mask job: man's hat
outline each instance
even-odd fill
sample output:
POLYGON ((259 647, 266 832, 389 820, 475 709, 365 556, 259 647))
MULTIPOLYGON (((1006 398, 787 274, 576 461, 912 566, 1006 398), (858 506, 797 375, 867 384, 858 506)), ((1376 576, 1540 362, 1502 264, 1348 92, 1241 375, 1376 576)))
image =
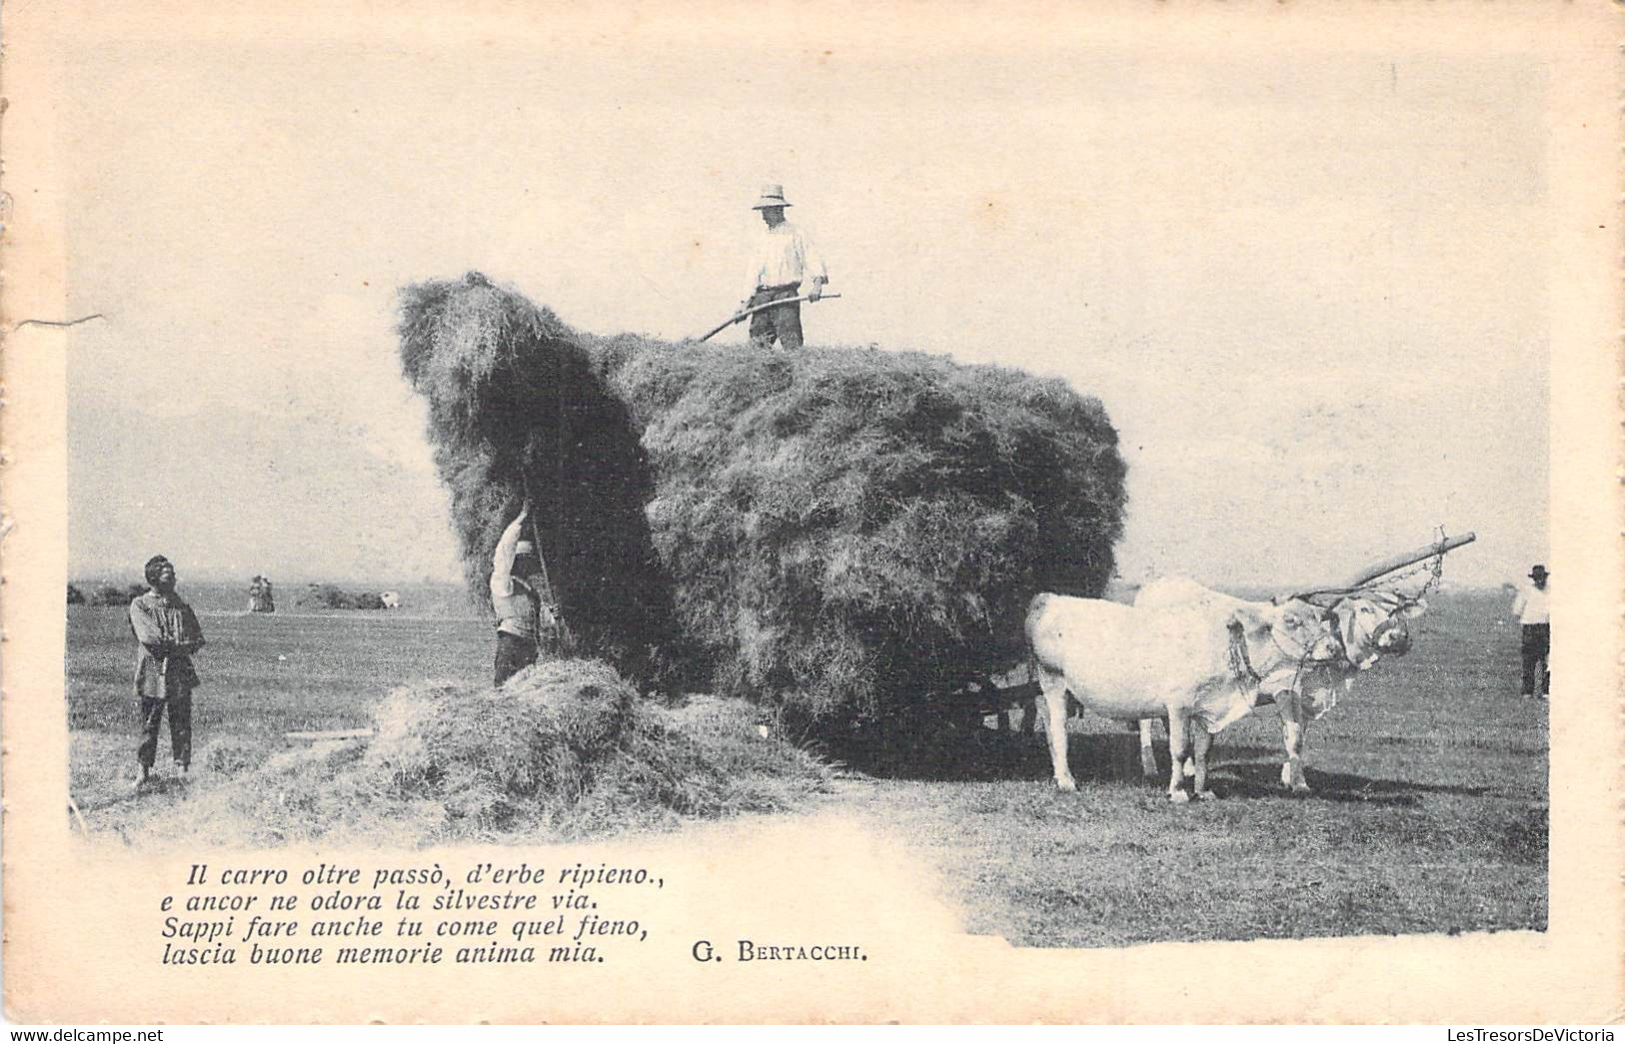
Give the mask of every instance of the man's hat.
POLYGON ((758 210, 776 207, 780 208, 792 206, 785 200, 782 185, 778 184, 768 184, 763 187, 760 199, 751 209, 758 210))
POLYGON ((1545 579, 1549 574, 1543 564, 1535 564, 1528 575, 1532 579, 1538 580, 1545 579))

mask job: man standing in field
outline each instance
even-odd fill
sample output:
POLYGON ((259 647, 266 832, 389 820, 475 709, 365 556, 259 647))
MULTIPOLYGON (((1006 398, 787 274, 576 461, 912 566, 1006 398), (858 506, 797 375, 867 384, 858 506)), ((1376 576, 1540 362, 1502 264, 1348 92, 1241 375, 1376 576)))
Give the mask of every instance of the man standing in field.
POLYGON ((137 752, 140 771, 137 787, 150 782, 163 718, 167 707, 173 759, 182 775, 188 774, 192 750, 191 695, 199 681, 190 657, 206 644, 194 611, 176 593, 176 570, 166 557, 157 554, 145 564, 144 575, 150 589, 129 602, 129 621, 138 645, 134 683, 142 720, 142 740, 137 752))
POLYGON ((1542 564, 1535 564, 1528 575, 1531 582, 1519 586, 1511 610, 1521 623, 1522 695, 1523 699, 1549 699, 1549 663, 1550 631, 1548 597, 1548 572, 1542 564))
POLYGON ((256 575, 251 580, 250 591, 249 611, 256 613, 271 613, 275 611, 272 583, 266 575, 256 575))
MULTIPOLYGON (((784 300, 804 295, 811 301, 818 301, 829 278, 824 262, 800 230, 785 219, 784 210, 791 205, 785 200, 782 185, 770 184, 763 188, 761 196, 753 208, 761 213, 766 229, 755 244, 746 283, 746 295, 741 310, 777 300, 784 300)), ((755 313, 750 318, 750 342, 753 347, 768 348, 777 339, 783 348, 800 349, 803 343, 799 301, 755 313)))
POLYGON ((522 535, 530 506, 526 504, 501 535, 494 553, 490 588, 493 609, 497 618, 497 646, 495 658, 494 684, 499 686, 522 669, 536 663, 542 629, 552 627, 554 622, 552 607, 546 603, 540 557, 532 541, 522 535))

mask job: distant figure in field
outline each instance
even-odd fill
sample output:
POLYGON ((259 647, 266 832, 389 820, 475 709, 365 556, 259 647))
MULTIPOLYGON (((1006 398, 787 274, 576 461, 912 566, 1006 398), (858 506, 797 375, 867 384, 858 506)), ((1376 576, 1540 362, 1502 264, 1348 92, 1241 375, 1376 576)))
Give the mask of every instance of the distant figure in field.
POLYGON ((1512 613, 1521 623, 1522 693, 1523 699, 1548 699, 1550 678, 1549 658, 1550 638, 1548 572, 1542 564, 1535 564, 1528 575, 1530 583, 1519 585, 1512 606, 1512 613))
POLYGON ((528 503, 502 533, 494 553, 490 588, 493 609, 497 618, 497 647, 495 657, 494 684, 500 686, 513 675, 536 661, 542 629, 552 627, 554 617, 551 606, 545 603, 541 563, 534 544, 522 535, 530 507, 528 503))
POLYGON ((398 592, 392 591, 385 591, 380 593, 379 597, 384 609, 389 610, 398 609, 400 606, 400 597, 398 592))
POLYGON ((272 583, 268 577, 263 575, 257 575, 251 580, 250 589, 249 611, 259 613, 274 613, 275 609, 272 583))
POLYGON ((194 611, 176 594, 176 575, 173 565, 161 554, 147 561, 143 572, 150 589, 129 603, 130 626, 138 643, 134 685, 140 705, 142 738, 137 754, 140 770, 137 786, 150 782, 163 716, 168 711, 173 760, 183 775, 188 774, 192 748, 191 725, 191 696, 199 681, 190 657, 204 646, 204 637, 194 611))
MULTIPOLYGON (((784 210, 791 205, 785 200, 782 185, 771 184, 764 187, 760 198, 752 208, 761 213, 766 229, 754 247, 746 283, 746 296, 741 310, 772 301, 794 298, 804 294, 811 301, 818 300, 828 279, 826 265, 800 230, 785 219, 784 210)), ((750 317, 749 337, 752 347, 767 348, 777 339, 783 348, 795 350, 802 347, 803 341, 799 301, 757 312, 750 317)))

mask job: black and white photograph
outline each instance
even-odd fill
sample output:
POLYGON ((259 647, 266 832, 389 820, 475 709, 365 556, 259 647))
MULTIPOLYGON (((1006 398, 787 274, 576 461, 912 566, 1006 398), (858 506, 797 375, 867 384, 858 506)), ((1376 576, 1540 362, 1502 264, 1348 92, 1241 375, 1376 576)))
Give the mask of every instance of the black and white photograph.
POLYGON ((7 1010, 14 1022, 1608 1022, 1619 1015, 1618 360, 1618 16, 1604 5, 580 5, 222 8, 167 2, 6 12, 5 711, 7 1010))

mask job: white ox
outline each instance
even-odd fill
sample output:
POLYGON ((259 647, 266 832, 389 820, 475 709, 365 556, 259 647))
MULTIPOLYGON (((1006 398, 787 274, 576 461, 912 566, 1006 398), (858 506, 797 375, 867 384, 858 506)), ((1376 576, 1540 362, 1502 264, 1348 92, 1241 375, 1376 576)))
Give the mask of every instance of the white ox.
POLYGON ((1188 801, 1182 783, 1188 721, 1195 723, 1194 793, 1201 799, 1214 797, 1206 788, 1206 756, 1213 734, 1252 711, 1260 678, 1275 679, 1284 665, 1335 655, 1336 645, 1319 610, 1298 600, 1281 605, 1241 603, 1220 618, 1203 606, 1133 607, 1106 601, 1040 593, 1030 602, 1025 627, 1033 666, 1046 705, 1048 734, 1056 785, 1067 792, 1076 789, 1067 760, 1067 696, 1100 716, 1127 721, 1165 715, 1170 724, 1170 800, 1188 801))
MULTIPOLYGON (((1320 718, 1336 704, 1340 694, 1348 694, 1356 674, 1374 665, 1382 655, 1403 655, 1411 645, 1406 621, 1423 613, 1426 604, 1391 592, 1371 591, 1343 595, 1326 611, 1335 628, 1339 649, 1330 662, 1306 662, 1261 678, 1259 689, 1262 707, 1273 700, 1281 719, 1285 758, 1281 775, 1282 785, 1297 791, 1309 791, 1303 768, 1304 739, 1308 722, 1320 718)), ((1239 607, 1260 605, 1214 591, 1186 578, 1162 578, 1144 585, 1133 604, 1140 608, 1195 607, 1215 621, 1225 619, 1239 607)), ((1151 717, 1140 721, 1141 759, 1146 776, 1155 777, 1157 770, 1152 750, 1151 717)), ((1195 767, 1186 765, 1188 775, 1195 767)))

